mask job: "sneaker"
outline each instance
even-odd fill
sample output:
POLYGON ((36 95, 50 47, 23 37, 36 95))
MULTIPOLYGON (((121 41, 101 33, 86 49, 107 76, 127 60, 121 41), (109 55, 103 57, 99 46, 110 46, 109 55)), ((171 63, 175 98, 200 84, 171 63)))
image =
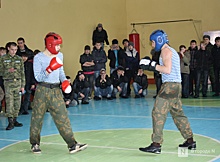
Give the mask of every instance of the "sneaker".
POLYGON ((135 98, 141 98, 141 96, 139 95, 135 95, 135 98))
POLYGON ((87 148, 88 145, 86 144, 80 144, 78 143, 76 144, 70 148, 69 149, 69 153, 73 154, 74 153, 81 151, 87 148))
POLYGON ((97 100, 101 100, 101 97, 97 96, 94 96, 94 100, 99 101, 97 100))
POLYGON ((154 99, 158 96, 156 95, 152 97, 154 98, 154 99))
POLYGON ((207 97, 207 95, 205 94, 203 94, 203 97, 207 97))
POLYGON ((87 101, 82 101, 81 105, 82 104, 89 104, 89 102, 87 101))
POLYGON ((41 153, 41 149, 40 149, 38 144, 34 144, 36 145, 32 145, 31 150, 33 153, 41 153))
POLYGON ((218 95, 220 94, 216 93, 212 95, 213 97, 220 96, 218 95))
POLYGON ((196 141, 193 141, 193 143, 188 143, 186 140, 184 143, 179 145, 179 147, 186 147, 191 150, 195 150, 196 148, 196 141))
POLYGON ((25 111, 21 114, 24 115, 28 115, 30 113, 26 111, 25 111))
POLYGON ((111 97, 107 97, 107 100, 112 100, 114 99, 110 96, 111 97))
POLYGON ((146 95, 140 94, 141 98, 144 98, 145 96, 146 95))
POLYGON ((194 98, 199 98, 199 95, 195 95, 194 98))
POLYGON ((153 143, 149 146, 144 148, 139 148, 140 151, 152 153, 159 154, 161 153, 161 146, 154 146, 153 143))

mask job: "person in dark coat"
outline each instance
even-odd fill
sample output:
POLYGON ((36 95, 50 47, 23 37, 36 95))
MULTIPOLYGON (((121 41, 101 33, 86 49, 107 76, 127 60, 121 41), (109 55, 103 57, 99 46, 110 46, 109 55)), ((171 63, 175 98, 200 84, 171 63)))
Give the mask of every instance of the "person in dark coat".
POLYGON ((78 71, 77 75, 73 83, 74 98, 75 98, 78 103, 78 99, 79 97, 82 98, 82 104, 89 104, 88 98, 90 89, 89 87, 89 83, 88 80, 87 82, 83 73, 83 71, 78 71))
POLYGON ((133 86, 135 94, 135 98, 145 97, 147 95, 148 81, 147 76, 148 75, 144 74, 143 69, 139 68, 138 72, 134 77, 134 79, 133 86))
POLYGON ((25 41, 24 38, 21 37, 17 39, 18 49, 16 53, 16 55, 21 56, 23 55, 21 54, 25 52, 28 56, 28 59, 32 60, 34 56, 34 54, 32 50, 28 48, 26 44, 25 45, 25 41))
POLYGON ((94 46, 97 41, 101 42, 103 48, 104 50, 104 43, 105 41, 107 45, 109 45, 108 36, 108 35, 105 29, 103 29, 103 25, 102 25, 100 22, 94 31, 93 30, 92 41, 94 46))

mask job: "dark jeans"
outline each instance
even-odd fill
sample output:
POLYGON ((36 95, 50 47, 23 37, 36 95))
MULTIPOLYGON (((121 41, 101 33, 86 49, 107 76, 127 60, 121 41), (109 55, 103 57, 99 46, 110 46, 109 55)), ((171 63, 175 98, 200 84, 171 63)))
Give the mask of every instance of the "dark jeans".
POLYGON ((94 74, 84 74, 87 81, 89 82, 90 86, 89 96, 91 97, 92 91, 93 91, 94 83, 94 74))
POLYGON ((128 78, 127 91, 127 95, 129 96, 131 92, 130 83, 133 78, 134 80, 134 75, 138 72, 132 69, 128 69, 130 70, 126 70, 125 73, 126 77, 128 78))
POLYGON ((214 68, 215 79, 215 83, 216 87, 215 92, 217 94, 219 94, 220 90, 220 84, 219 86, 220 82, 220 75, 219 77, 220 73, 220 67, 216 68, 214 68))
POLYGON ((188 97, 189 93, 189 74, 183 73, 181 73, 182 81, 181 85, 182 83, 182 96, 184 97, 188 97))
POLYGON ((196 70, 194 70, 190 69, 189 80, 189 94, 193 94, 194 92, 193 88, 194 90, 193 85, 195 84, 196 86, 197 79, 196 81, 197 77, 196 70))
POLYGON ((154 77, 156 86, 156 93, 157 95, 160 89, 161 89, 162 81, 161 74, 157 73, 154 73, 154 77))
MULTIPOLYGON (((90 88, 88 87, 89 88, 84 88, 79 92, 81 93, 86 97, 82 98, 82 101, 88 101, 89 91, 90 93, 90 88)), ((79 99, 80 95, 76 93, 74 93, 74 98, 78 103, 78 97, 79 99)))
POLYGON ((198 95, 199 97, 200 84, 201 76, 203 76, 202 89, 202 94, 205 95, 206 95, 207 91, 208 77, 208 70, 197 70, 197 73, 196 77, 197 75, 196 81, 197 79, 196 86, 196 90, 195 95, 198 95))
MULTIPOLYGON (((120 92, 120 96, 126 96, 127 94, 127 84, 129 83, 125 83, 123 82, 119 84, 119 87, 123 90, 120 92)), ((112 97, 116 97, 116 95, 118 91, 118 89, 114 87, 112 93, 112 97)))

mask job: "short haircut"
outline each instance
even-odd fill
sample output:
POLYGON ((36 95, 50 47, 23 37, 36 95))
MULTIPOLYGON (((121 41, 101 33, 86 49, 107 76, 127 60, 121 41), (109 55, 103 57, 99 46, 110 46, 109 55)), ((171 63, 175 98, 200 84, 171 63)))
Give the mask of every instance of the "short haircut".
POLYGON ((124 42, 129 42, 129 40, 127 39, 123 39, 122 44, 126 43, 124 42))
POLYGON ((99 40, 98 39, 95 43, 95 44, 100 43, 102 42, 99 40))
POLYGON ((193 43, 197 43, 196 40, 192 40, 191 39, 190 44, 193 43))
POLYGON ((220 40, 220 37, 216 37, 215 40, 215 42, 220 40))
POLYGON ((20 37, 16 40, 18 41, 22 41, 25 42, 24 38, 20 37))
POLYGON ((186 50, 186 46, 184 45, 180 45, 179 48, 180 51, 182 49, 180 48, 185 48, 186 50))
POLYGON ((66 76, 67 79, 71 79, 71 77, 70 76, 66 76))
POLYGON ((0 47, 0 51, 5 50, 7 49, 4 47, 0 47))

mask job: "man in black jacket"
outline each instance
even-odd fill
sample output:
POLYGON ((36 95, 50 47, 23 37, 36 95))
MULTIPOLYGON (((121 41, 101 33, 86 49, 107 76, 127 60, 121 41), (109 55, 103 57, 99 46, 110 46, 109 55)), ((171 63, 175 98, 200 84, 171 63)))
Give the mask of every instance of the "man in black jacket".
POLYGON ((82 104, 89 104, 88 97, 90 89, 89 87, 89 83, 88 80, 87 82, 83 73, 83 71, 78 71, 77 75, 73 83, 74 98, 75 98, 78 103, 78 97, 81 97, 82 99, 82 104))
POLYGON ((108 51, 108 59, 110 60, 109 64, 110 68, 110 74, 114 72, 113 71, 117 69, 118 66, 122 66, 125 67, 125 53, 123 49, 118 45, 118 41, 117 39, 113 39, 112 41, 112 45, 110 49, 108 51))
POLYGON ((144 74, 143 69, 139 68, 138 73, 135 75, 133 85, 134 90, 135 94, 135 98, 145 97, 147 94, 148 81, 147 76, 148 75, 144 74))
MULTIPOLYGON (((73 87, 72 90, 70 93, 66 93, 63 91, 62 91, 65 104, 66 104, 66 108, 72 107, 77 105, 79 103, 75 100, 77 99, 74 99, 74 94, 73 87)), ((70 76, 66 76, 66 77, 70 84, 72 86, 71 81, 71 80, 70 76)))
POLYGON ((24 96, 22 101, 20 110, 20 114, 26 115, 30 113, 28 113, 28 108, 30 105, 30 98, 32 90, 35 88, 35 84, 36 82, 34 77, 33 66, 33 60, 28 59, 29 54, 25 53, 27 52, 22 52, 21 55, 24 62, 25 82, 26 80, 25 85, 25 91, 24 96))
POLYGON ((112 86, 110 77, 106 74, 106 70, 105 69, 101 69, 100 72, 100 74, 98 78, 96 78, 95 83, 95 89, 94 87, 95 92, 94 92, 95 94, 94 99, 96 100, 100 100, 104 97, 107 97, 108 100, 112 100, 111 96, 113 89, 113 84, 112 86))
POLYGON ((207 88, 208 80, 209 64, 208 64, 211 59, 212 59, 211 54, 206 48, 205 42, 201 41, 200 46, 200 50, 198 50, 195 56, 196 62, 197 62, 196 69, 196 74, 197 72, 196 78, 197 76, 196 83, 196 87, 195 94, 194 98, 198 98, 199 97, 199 93, 201 77, 203 77, 202 84, 202 91, 203 97, 207 97, 207 88))
POLYGON ((18 49, 16 53, 16 55, 22 56, 22 53, 25 53, 23 52, 27 53, 28 57, 28 59, 33 59, 34 55, 33 51, 27 47, 27 44, 26 46, 24 38, 21 37, 17 39, 18 49))
POLYGON ((220 90, 220 37, 216 37, 215 40, 215 44, 213 48, 212 49, 212 54, 211 52, 213 59, 214 71, 215 77, 215 81, 216 85, 215 90, 215 94, 212 96, 219 96, 220 90))
POLYGON ((111 80, 113 85, 113 89, 114 87, 112 94, 112 98, 114 98, 115 100, 117 92, 121 93, 120 94, 119 96, 123 98, 128 98, 127 93, 128 78, 125 75, 124 68, 121 66, 120 65, 117 69, 117 70, 114 71, 111 76, 111 80))
POLYGON ((90 46, 88 45, 87 44, 84 48, 84 55, 83 53, 80 57, 81 70, 82 69, 86 79, 90 84, 90 88, 89 97, 91 97, 92 89, 93 89, 94 75, 94 65, 95 67, 93 55, 90 54, 90 46))
POLYGON ((101 42, 102 46, 103 50, 104 48, 104 43, 105 41, 108 46, 109 44, 107 31, 106 33, 106 30, 103 29, 103 25, 100 23, 99 23, 95 30, 93 32, 92 38, 93 44, 94 46, 96 42, 99 41, 101 42))

